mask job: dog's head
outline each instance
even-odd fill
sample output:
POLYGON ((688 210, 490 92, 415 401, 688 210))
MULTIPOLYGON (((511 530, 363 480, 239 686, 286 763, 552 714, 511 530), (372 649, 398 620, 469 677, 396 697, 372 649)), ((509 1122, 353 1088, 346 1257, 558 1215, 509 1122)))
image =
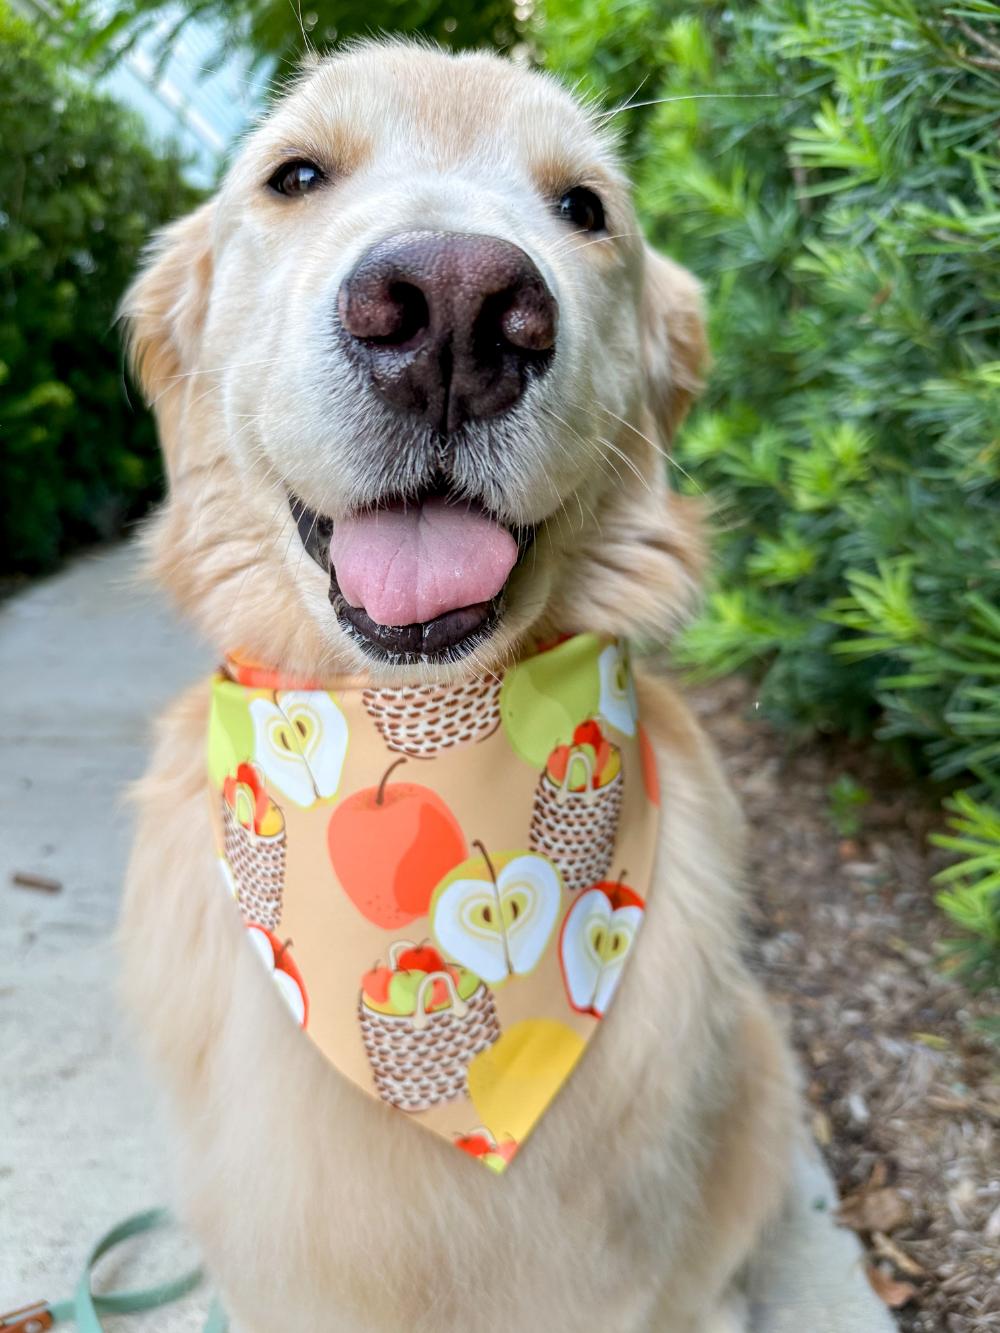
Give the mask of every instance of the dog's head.
POLYGON ((570 631, 659 634, 689 599, 701 558, 697 524, 666 484, 664 450, 697 385, 705 350, 698 286, 688 273, 644 246, 621 168, 598 114, 582 107, 551 79, 489 55, 453 55, 408 44, 369 43, 311 66, 243 147, 215 199, 161 234, 124 304, 135 369, 157 414, 169 477, 169 497, 150 535, 156 569, 220 649, 237 645, 265 661, 307 673, 362 669, 389 677, 418 663, 439 675, 500 664, 525 636, 570 631))

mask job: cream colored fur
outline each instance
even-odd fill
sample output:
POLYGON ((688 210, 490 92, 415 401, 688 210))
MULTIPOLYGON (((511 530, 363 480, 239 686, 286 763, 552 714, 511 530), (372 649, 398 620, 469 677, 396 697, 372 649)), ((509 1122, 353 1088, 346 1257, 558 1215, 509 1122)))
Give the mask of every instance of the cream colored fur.
MULTIPOLYGON (((198 1236, 232 1313, 252 1333, 581 1332, 735 1333, 745 1322, 731 1286, 782 1197, 798 1108, 786 1048, 740 956, 740 818, 708 744, 676 693, 645 676, 640 697, 664 786, 661 847, 641 939, 612 1008, 579 1067, 502 1179, 345 1082, 292 1026, 218 883, 203 766, 208 689, 198 685, 160 720, 155 755, 138 793, 140 819, 121 928, 127 993, 169 1108, 179 1204, 198 1236)), ((503 624, 466 670, 503 664, 528 633, 584 629, 644 636, 662 630, 689 604, 704 560, 696 515, 667 490, 661 453, 695 388, 706 355, 697 285, 688 273, 644 248, 613 149, 597 121, 551 81, 489 56, 451 57, 416 46, 370 44, 312 68, 245 146, 217 198, 163 234, 125 304, 137 370, 156 409, 170 478, 170 497, 148 534, 153 569, 220 652, 233 644, 302 675, 358 667, 358 650, 336 626, 321 573, 303 553, 280 488, 287 483, 333 517, 364 501, 373 483, 363 451, 390 448, 320 333, 338 281, 373 237, 417 224, 496 232, 520 243, 539 263, 560 303, 560 351, 543 388, 523 404, 512 431, 481 440, 506 450, 490 484, 511 521, 542 521, 535 555, 515 577, 503 624), (600 241, 567 233, 547 200, 582 180, 606 198, 610 236, 600 241), (287 152, 320 160, 333 178, 325 196, 292 201, 268 198, 262 182, 287 152)))

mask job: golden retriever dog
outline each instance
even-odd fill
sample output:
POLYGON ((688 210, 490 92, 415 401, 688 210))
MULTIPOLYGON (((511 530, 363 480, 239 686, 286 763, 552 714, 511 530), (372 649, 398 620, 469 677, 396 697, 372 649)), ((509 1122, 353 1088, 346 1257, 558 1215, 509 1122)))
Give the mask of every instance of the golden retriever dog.
MULTIPOLYGON (((157 415, 170 493, 146 534, 152 570, 220 655, 232 648, 302 678, 364 673, 376 682, 449 681, 504 667, 525 645, 576 632, 660 640, 694 598, 705 557, 696 510, 667 488, 665 450, 698 386, 706 353, 699 286, 690 274, 645 246, 606 120, 545 76, 488 54, 452 54, 409 43, 369 42, 310 64, 242 147, 216 196, 160 235, 124 304, 134 368, 157 415), (465 569, 449 605, 430 607, 417 587, 396 588, 412 619, 379 615, 376 602, 341 590, 329 551, 339 526, 376 507, 433 505, 457 499, 518 542, 513 568, 465 569)), ((644 930, 605 1023, 512 1168, 499 1178, 348 1082, 294 1029, 219 885, 204 765, 208 683, 193 688, 159 720, 153 763, 138 792, 140 819, 121 926, 127 994, 167 1101, 180 1212, 196 1233, 227 1306, 240 1329, 324 1333, 633 1331, 732 1333, 747 1326, 739 1276, 783 1198, 799 1110, 788 1052, 740 950, 740 818, 709 744, 675 692, 646 669, 637 684, 663 787, 661 833, 644 930)))

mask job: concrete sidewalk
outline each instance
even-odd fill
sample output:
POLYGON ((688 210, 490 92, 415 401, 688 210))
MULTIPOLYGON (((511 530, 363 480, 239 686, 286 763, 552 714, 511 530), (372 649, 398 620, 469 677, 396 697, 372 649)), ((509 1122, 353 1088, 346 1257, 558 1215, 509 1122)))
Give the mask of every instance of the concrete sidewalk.
MULTIPOLYGON (((134 553, 125 546, 88 558, 0 607, 0 1032, 0 1312, 39 1298, 58 1299, 72 1289, 92 1239, 123 1216, 166 1199, 163 1158, 149 1094, 114 1001, 113 931, 130 834, 122 789, 143 770, 151 720, 162 703, 212 665, 211 655, 170 619, 161 600, 132 586, 134 553), (63 884, 58 894, 12 886, 15 872, 42 874, 63 884)), ((759 1333, 889 1333, 894 1325, 868 1288, 857 1242, 831 1222, 833 1198, 829 1180, 817 1159, 800 1161, 798 1189, 789 1216, 770 1241, 753 1274, 754 1329, 759 1333)), ((180 1269, 184 1242, 178 1238, 125 1256, 108 1280, 135 1283, 180 1269)), ((108 1321, 108 1327, 190 1333, 200 1328, 207 1296, 202 1292, 174 1308, 137 1319, 108 1321)))

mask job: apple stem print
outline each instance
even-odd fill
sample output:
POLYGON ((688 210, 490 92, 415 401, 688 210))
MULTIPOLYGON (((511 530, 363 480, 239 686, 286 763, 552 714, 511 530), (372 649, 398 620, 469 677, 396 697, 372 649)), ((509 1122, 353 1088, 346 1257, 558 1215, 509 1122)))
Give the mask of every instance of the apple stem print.
POLYGON ((472 1059, 498 1039, 500 1032, 493 995, 481 980, 467 969, 448 965, 434 947, 396 941, 389 948, 389 967, 377 965, 363 977, 358 1009, 363 1041, 379 1095, 389 1104, 413 1113, 465 1094, 467 1087, 467 1070, 472 1059))
POLYGON ((571 743, 558 745, 551 751, 537 786, 530 835, 531 848, 548 856, 559 867, 568 890, 577 891, 602 878, 608 871, 615 848, 623 797, 623 775, 620 748, 609 740, 597 719, 588 719, 574 729, 571 743))
POLYGON ((656 852, 660 796, 655 751, 640 727, 626 649, 604 638, 587 634, 565 637, 494 675, 454 685, 425 685, 414 679, 389 690, 365 680, 306 682, 287 679, 269 666, 231 662, 213 680, 207 751, 212 821, 224 880, 242 912, 252 946, 274 982, 270 989, 341 1076, 459 1149, 467 1159, 497 1173, 508 1168, 596 1033, 634 948, 656 852), (632 877, 608 878, 612 861, 632 867, 632 877))
POLYGON ((246 920, 274 931, 280 923, 286 856, 286 836, 284 815, 270 798, 255 767, 243 762, 224 782, 222 800, 225 858, 231 870, 238 903, 246 920))

